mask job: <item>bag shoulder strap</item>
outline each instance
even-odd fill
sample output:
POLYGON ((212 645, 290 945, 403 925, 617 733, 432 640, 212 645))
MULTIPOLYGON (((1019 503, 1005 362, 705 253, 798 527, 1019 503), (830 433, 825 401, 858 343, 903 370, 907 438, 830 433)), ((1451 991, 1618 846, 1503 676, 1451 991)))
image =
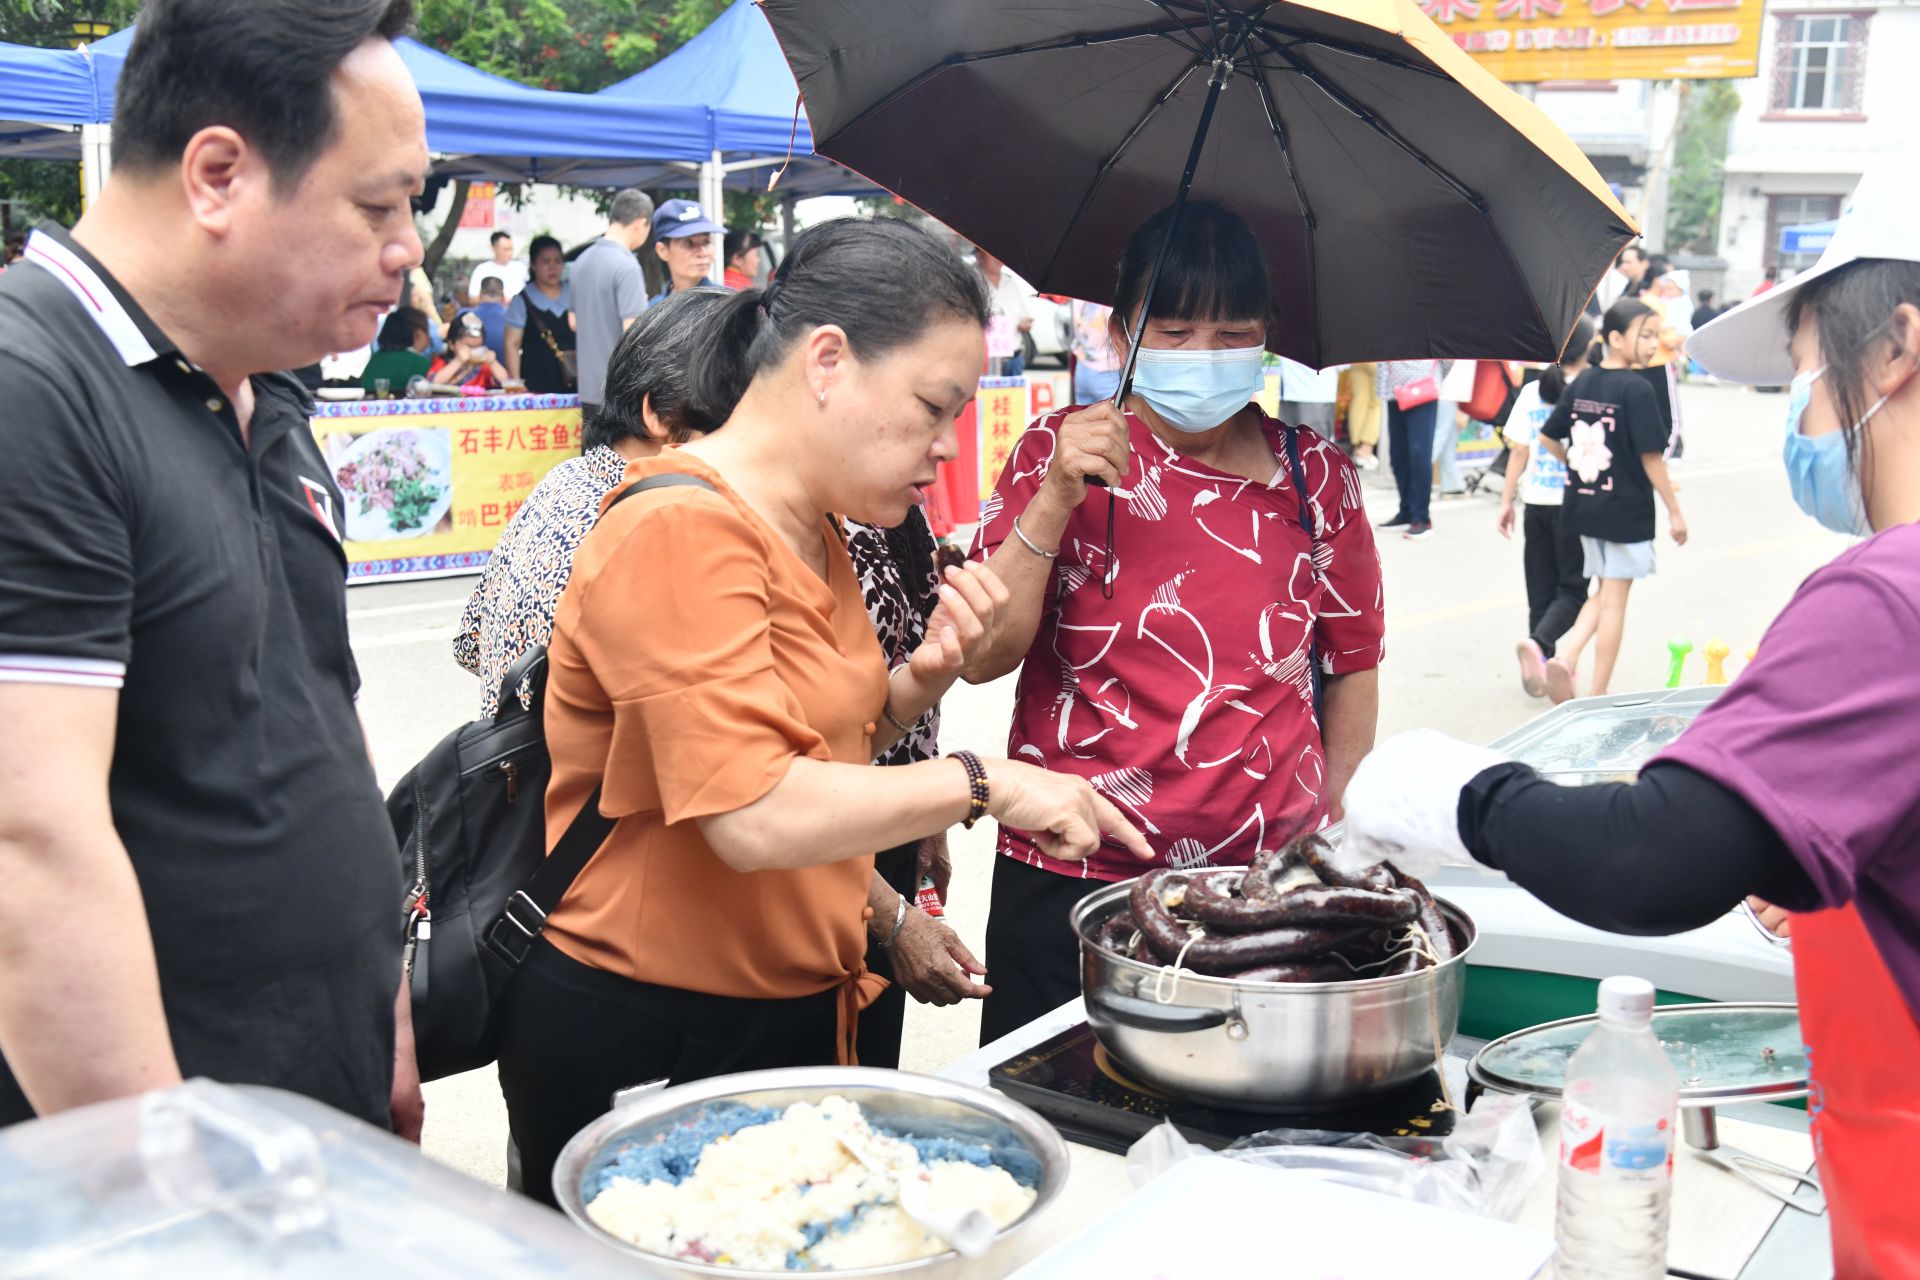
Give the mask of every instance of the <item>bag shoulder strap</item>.
POLYGON ((671 487, 694 486, 718 493, 717 487, 699 476, 681 472, 668 472, 641 480, 623 489, 615 496, 602 513, 602 517, 616 505, 643 491, 671 487))
MULTIPOLYGON (((1311 428, 1293 426, 1286 429, 1284 442, 1288 465, 1297 496, 1302 524, 1309 536, 1311 547, 1317 551, 1319 540, 1308 495, 1298 436, 1298 432, 1311 428)), ((1309 664, 1316 721, 1323 723, 1323 675, 1318 658, 1317 643, 1309 641, 1309 664)))
POLYGON ((1296 491, 1301 522, 1316 548, 1319 540, 1308 496, 1297 432, 1311 428, 1291 426, 1285 431, 1284 442, 1285 452, 1291 478, 1296 491))
MULTIPOLYGON (((493 927, 496 936, 502 935, 509 925, 527 936, 515 949, 523 955, 525 946, 544 929, 544 922, 612 831, 616 821, 601 814, 598 808, 605 782, 596 785, 569 826, 525 886, 509 899, 501 921, 493 927)), ((607 509, 631 496, 647 490, 682 486, 715 487, 704 479, 684 473, 665 473, 635 482, 621 491, 607 509)))

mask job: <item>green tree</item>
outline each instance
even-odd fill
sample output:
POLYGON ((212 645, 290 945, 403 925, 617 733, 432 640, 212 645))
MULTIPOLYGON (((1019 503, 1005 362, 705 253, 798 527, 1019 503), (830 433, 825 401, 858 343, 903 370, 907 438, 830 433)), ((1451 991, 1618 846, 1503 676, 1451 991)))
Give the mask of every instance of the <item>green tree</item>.
POLYGON ((1716 252, 1724 181, 1724 169, 1730 124, 1740 105, 1739 93, 1730 80, 1713 80, 1694 83, 1678 126, 1668 198, 1664 243, 1670 251, 1716 252))
POLYGON ((73 47, 83 41, 101 38, 128 25, 139 8, 139 0, 88 0, 82 3, 69 3, 64 0, 0 0, 0 42, 50 48, 73 47))
POLYGON ((705 28, 726 6, 726 0, 478 0, 420 0, 416 16, 420 40, 480 69, 536 87, 586 93, 595 92, 631 74, 672 51, 705 28))

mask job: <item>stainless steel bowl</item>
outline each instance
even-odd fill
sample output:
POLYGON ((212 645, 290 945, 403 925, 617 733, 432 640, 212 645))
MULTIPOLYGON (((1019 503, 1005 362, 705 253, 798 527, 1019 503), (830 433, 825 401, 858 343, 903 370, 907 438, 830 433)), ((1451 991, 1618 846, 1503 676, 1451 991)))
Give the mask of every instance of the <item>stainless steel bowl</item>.
POLYGON ((1104 1049, 1144 1083, 1178 1096, 1229 1108, 1259 1111, 1314 1112, 1341 1109, 1404 1086, 1432 1068, 1458 1028, 1467 957, 1476 939, 1476 929, 1466 913, 1444 900, 1439 905, 1466 941, 1459 954, 1435 968, 1395 977, 1312 984, 1254 983, 1183 972, 1171 978, 1158 966, 1121 957, 1100 947, 1093 941, 1101 926, 1127 904, 1131 881, 1105 886, 1081 900, 1070 917, 1082 951, 1082 985, 1090 1023, 1104 1049))
POLYGON ((925 1075, 858 1067, 812 1067, 757 1071, 703 1080, 629 1098, 574 1136, 563 1150, 554 1170, 555 1193, 564 1212, 590 1234, 620 1250, 690 1276, 748 1278, 774 1274, 663 1256, 632 1246, 604 1231, 585 1214, 585 1183, 628 1147, 653 1141, 718 1102, 777 1108, 839 1094, 861 1105, 875 1122, 908 1136, 951 1137, 1026 1156, 1038 1163, 1037 1198, 1025 1215, 998 1233, 993 1249, 983 1259, 967 1260, 952 1252, 887 1266, 832 1272, 835 1276, 872 1277, 910 1274, 925 1279, 963 1274, 1004 1274, 1008 1240, 1041 1215, 1065 1184, 1070 1164, 1065 1144, 1052 1126, 1034 1112, 991 1091, 925 1075))

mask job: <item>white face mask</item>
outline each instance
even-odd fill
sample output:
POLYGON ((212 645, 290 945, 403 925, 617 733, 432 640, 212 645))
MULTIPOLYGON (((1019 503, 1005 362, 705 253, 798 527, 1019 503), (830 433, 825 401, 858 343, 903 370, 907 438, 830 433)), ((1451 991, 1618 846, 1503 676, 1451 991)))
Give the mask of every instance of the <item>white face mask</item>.
POLYGON ((1256 397, 1264 382, 1264 346, 1256 346, 1195 351, 1140 348, 1132 386, 1168 425, 1181 432, 1197 434, 1220 426, 1256 397))

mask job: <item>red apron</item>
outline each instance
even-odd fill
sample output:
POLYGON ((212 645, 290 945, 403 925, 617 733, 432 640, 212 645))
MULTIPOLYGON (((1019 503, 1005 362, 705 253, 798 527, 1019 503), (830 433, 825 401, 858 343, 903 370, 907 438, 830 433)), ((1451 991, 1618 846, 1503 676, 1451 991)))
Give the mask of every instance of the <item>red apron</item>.
POLYGON ((1920 1150, 1920 1027, 1854 907, 1793 916, 1792 932, 1801 1024, 1813 1080, 1809 1109, 1818 1164, 1828 1204, 1836 1280, 1906 1280, 1920 1276, 1920 1201, 1910 1174, 1920 1150))

